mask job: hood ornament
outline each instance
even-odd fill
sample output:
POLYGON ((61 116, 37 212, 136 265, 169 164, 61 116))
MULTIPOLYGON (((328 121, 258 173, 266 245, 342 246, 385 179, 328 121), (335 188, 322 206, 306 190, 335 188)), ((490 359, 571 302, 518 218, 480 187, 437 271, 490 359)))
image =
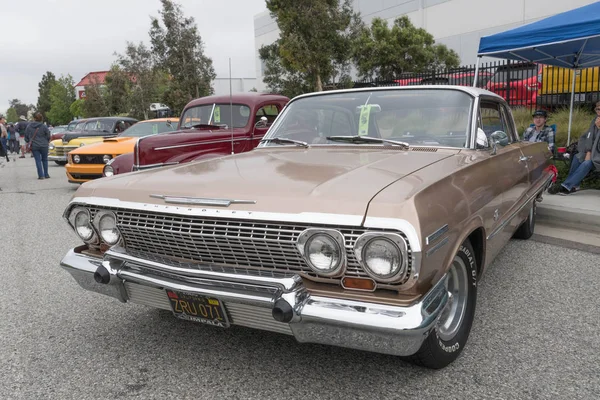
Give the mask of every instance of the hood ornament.
POLYGON ((150 197, 153 198, 163 199, 166 203, 175 204, 198 205, 211 206, 228 207, 232 204, 256 204, 256 200, 243 200, 229 199, 207 198, 186 197, 182 196, 168 196, 155 194, 151 194, 150 197))

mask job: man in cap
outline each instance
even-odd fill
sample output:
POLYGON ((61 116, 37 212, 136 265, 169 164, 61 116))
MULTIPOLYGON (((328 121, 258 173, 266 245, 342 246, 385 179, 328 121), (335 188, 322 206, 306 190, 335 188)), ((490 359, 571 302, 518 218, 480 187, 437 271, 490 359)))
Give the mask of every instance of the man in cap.
POLYGON ((547 112, 544 110, 536 110, 533 114, 533 126, 527 128, 523 136, 523 141, 536 142, 540 142, 544 141, 548 143, 548 147, 550 151, 554 152, 555 144, 555 134, 552 128, 546 125, 547 117, 547 112))

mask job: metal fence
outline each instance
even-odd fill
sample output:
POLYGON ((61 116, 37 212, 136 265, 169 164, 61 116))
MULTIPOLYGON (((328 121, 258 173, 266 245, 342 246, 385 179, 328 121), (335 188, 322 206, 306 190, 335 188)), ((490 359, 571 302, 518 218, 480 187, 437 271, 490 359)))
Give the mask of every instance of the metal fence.
MULTIPOLYGON (((600 100, 600 68, 592 68, 575 71, 564 68, 529 63, 505 61, 499 61, 480 64, 477 82, 477 86, 491 91, 503 97, 511 107, 525 107, 529 109, 542 109, 553 110, 570 105, 573 73, 575 73, 575 88, 574 105, 587 108, 592 107, 594 103, 600 100)), ((450 85, 473 86, 476 68, 475 64, 454 69, 444 70, 425 73, 408 73, 391 80, 363 80, 354 82, 354 88, 386 86, 433 85, 450 85)))

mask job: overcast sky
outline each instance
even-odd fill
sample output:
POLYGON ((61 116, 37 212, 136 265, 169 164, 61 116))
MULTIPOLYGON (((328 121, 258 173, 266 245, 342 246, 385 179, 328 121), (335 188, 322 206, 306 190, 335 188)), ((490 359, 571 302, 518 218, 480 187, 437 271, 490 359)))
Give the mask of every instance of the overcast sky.
MULTIPOLYGON (((115 59, 114 52, 123 53, 127 41, 149 43, 150 16, 157 16, 162 3, 158 0, 1 0, 0 13, 0 112, 5 112, 8 107, 8 100, 17 98, 28 104, 36 104, 38 95, 38 84, 45 72, 50 70, 57 76, 70 74, 76 83, 89 72, 107 70, 115 59)), ((212 58, 217 76, 229 77, 228 59, 232 58, 232 77, 255 77, 254 33, 253 20, 254 15, 266 10, 265 0, 178 0, 185 15, 194 17, 205 45, 205 54, 212 58)))

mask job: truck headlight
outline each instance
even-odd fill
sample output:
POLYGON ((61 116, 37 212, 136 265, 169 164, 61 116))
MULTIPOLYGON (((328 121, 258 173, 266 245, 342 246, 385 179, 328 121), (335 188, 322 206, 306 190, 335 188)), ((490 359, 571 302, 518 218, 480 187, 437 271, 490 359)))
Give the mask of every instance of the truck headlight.
POLYGON ((49 146, 49 150, 53 150, 55 148, 54 144, 50 143, 49 146))
POLYGON ((340 231, 325 229, 307 229, 300 234, 297 245, 298 249, 310 268, 318 274, 322 276, 334 276, 339 274, 345 265, 344 238, 340 231))
POLYGON ((113 212, 107 211, 101 211, 96 214, 94 221, 98 231, 101 239, 107 244, 112 246, 118 243, 121 237, 121 235, 117 227, 117 220, 116 216, 113 212))
POLYGON ((79 163, 81 160, 79 155, 73 155, 72 159, 74 163, 79 163))
POLYGON ((388 283, 402 280, 407 272, 408 258, 406 241, 401 235, 392 233, 383 233, 370 232, 362 235, 357 239, 354 250, 356 258, 361 264, 366 273, 377 281, 388 283))
POLYGON ((79 147, 81 147, 85 146, 85 143, 80 143, 79 147))

